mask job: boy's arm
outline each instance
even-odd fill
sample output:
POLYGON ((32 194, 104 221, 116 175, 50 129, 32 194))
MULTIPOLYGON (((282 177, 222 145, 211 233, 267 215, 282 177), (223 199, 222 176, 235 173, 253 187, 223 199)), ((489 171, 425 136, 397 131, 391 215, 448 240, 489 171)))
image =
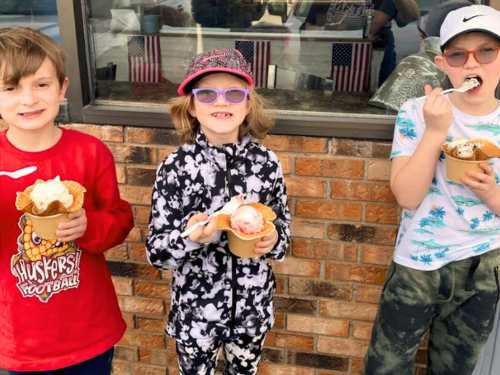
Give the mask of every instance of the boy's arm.
POLYGON ((277 215, 277 218, 274 222, 278 236, 278 241, 274 247, 266 256, 275 260, 283 260, 287 249, 290 243, 290 229, 291 215, 288 206, 288 201, 285 183, 281 166, 278 162, 277 177, 275 181, 272 196, 273 197, 269 205, 277 215))
POLYGON ((181 265, 189 258, 198 256, 200 251, 204 249, 207 245, 192 241, 188 238, 182 238, 181 233, 185 228, 190 215, 185 216, 182 204, 181 190, 178 184, 178 179, 177 174, 174 169, 169 167, 169 164, 162 164, 158 170, 156 180, 153 188, 149 232, 146 242, 146 249, 147 257, 151 265, 161 269, 168 269, 172 270, 176 269, 181 265))
POLYGON ((391 189, 401 207, 408 209, 415 209, 421 203, 428 191, 433 179, 436 167, 441 151, 441 144, 445 142, 452 119, 451 103, 448 98, 442 95, 440 88, 433 89, 427 84, 425 88, 426 98, 423 108, 423 114, 425 125, 425 129, 420 141, 411 156, 402 156, 393 158, 391 169, 390 183, 391 189))
POLYGON ((80 248, 91 253, 101 253, 123 242, 133 227, 133 217, 131 208, 128 202, 120 198, 120 194, 118 188, 114 161, 110 151, 106 148, 102 156, 102 160, 98 160, 98 171, 96 179, 91 189, 85 194, 92 194, 93 206, 88 205, 84 205, 87 217, 87 228, 85 234, 76 241, 80 248))
POLYGON ((431 134, 426 130, 422 138, 413 155, 409 157, 403 156, 394 158, 391 165, 390 187, 400 206, 407 209, 415 209, 422 201, 425 197, 431 185, 435 172, 436 167, 440 154, 440 146, 443 141, 440 137, 431 134))

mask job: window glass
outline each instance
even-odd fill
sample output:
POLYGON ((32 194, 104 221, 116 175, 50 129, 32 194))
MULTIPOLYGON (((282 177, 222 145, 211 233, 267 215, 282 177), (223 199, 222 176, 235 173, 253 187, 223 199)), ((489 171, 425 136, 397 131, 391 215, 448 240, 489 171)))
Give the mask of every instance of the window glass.
POLYGON ((34 29, 39 30, 52 38, 59 43, 61 42, 58 20, 56 0, 0 0, 0 27, 23 26, 30 27, 34 29))
POLYGON ((435 40, 427 45, 423 43, 426 18, 430 11, 442 2, 431 0, 401 1, 408 8, 398 10, 393 0, 125 0, 89 0, 89 26, 91 38, 91 56, 96 102, 139 102, 143 105, 163 104, 176 94, 176 87, 180 83, 193 56, 200 52, 216 48, 237 47, 252 64, 259 93, 269 99, 273 108, 285 110, 373 114, 390 113, 398 109, 390 105, 423 86, 424 79, 440 85, 442 78, 432 62, 437 45, 435 40), (417 67, 417 77, 410 75, 408 81, 413 85, 412 90, 400 90, 396 99, 387 94, 391 85, 400 88, 401 82, 394 82, 397 67, 407 56, 416 54, 428 61, 427 65, 412 61, 409 69, 417 67), (429 76, 426 71, 418 71, 422 67, 431 71, 429 76), (376 33, 375 22, 381 22, 376 33), (390 82, 384 89, 383 82, 390 82))

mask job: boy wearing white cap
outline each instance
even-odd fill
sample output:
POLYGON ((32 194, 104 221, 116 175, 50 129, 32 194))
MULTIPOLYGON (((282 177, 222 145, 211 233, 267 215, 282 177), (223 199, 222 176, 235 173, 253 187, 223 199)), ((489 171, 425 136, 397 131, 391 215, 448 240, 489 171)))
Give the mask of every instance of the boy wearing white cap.
POLYGON ((393 261, 387 275, 365 362, 364 375, 414 375, 415 356, 424 335, 429 332, 428 359, 428 375, 459 375, 472 374, 479 354, 492 329, 500 290, 499 273, 500 255, 500 163, 497 158, 481 164, 480 172, 470 172, 458 183, 448 180, 443 155, 440 148, 442 143, 462 138, 485 138, 500 145, 500 105, 494 94, 500 78, 500 12, 485 5, 472 5, 449 12, 440 29, 440 42, 443 53, 435 58, 435 63, 449 78, 455 88, 462 86, 466 81, 474 79, 480 84, 465 92, 454 92, 445 96, 441 88, 425 87, 425 97, 411 99, 404 103, 397 117, 392 150, 391 188, 398 202, 403 208, 393 261))

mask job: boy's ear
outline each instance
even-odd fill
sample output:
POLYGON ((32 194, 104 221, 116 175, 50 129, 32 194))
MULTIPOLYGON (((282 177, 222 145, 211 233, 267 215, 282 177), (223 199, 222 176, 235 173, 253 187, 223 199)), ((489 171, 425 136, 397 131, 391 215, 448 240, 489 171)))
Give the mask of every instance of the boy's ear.
POLYGON ((66 92, 68 88, 69 84, 69 80, 66 76, 61 86, 59 96, 59 100, 62 101, 65 99, 66 92))
POLYGON ((446 64, 444 56, 439 54, 434 57, 434 61, 439 70, 446 74, 445 65, 446 64))

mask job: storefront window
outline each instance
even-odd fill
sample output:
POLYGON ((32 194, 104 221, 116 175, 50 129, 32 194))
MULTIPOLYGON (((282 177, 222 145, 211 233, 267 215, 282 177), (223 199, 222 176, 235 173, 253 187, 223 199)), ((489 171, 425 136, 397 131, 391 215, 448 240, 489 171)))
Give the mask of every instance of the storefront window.
POLYGON ((0 27, 23 26, 30 27, 34 29, 39 30, 60 43, 61 40, 58 21, 56 0, 0 0, 0 27))
POLYGON ((317 0, 313 1, 283 0, 89 0, 88 24, 92 54, 91 58, 96 103, 122 103, 137 102, 162 105, 170 98, 176 95, 176 88, 185 73, 187 66, 195 54, 214 48, 234 47, 239 49, 252 64, 259 92, 269 99, 275 109, 335 113, 387 114, 394 112, 389 106, 370 100, 402 59, 419 51, 423 36, 419 30, 426 15, 438 2, 427 0, 418 0, 417 17, 401 20, 393 14, 395 2, 384 0, 317 0), (370 32, 376 14, 382 10, 388 14, 387 22, 374 36, 370 32), (393 62, 383 59, 390 55, 394 56, 393 62))

